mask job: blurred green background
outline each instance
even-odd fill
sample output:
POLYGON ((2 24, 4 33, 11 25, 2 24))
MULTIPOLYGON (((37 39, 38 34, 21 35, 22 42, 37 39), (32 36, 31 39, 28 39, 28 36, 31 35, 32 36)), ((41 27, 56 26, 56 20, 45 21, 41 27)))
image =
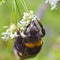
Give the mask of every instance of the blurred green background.
MULTIPOLYGON (((60 3, 58 4, 56 9, 52 11, 50 9, 50 4, 48 7, 44 15, 43 14, 43 18, 41 18, 41 21, 45 28, 46 32, 46 34, 44 38, 42 39, 44 44, 43 45, 43 46, 40 52, 36 57, 35 57, 27 60, 60 60, 60 3)), ((20 20, 18 19, 21 19, 21 15, 22 16, 24 11, 25 11, 23 7, 19 1, 20 0, 17 0, 17 4, 19 8, 20 14, 19 13, 17 8, 16 7, 17 11, 15 11, 15 9, 14 0, 5 0, 5 3, 2 5, 0 5, 0 36, 1 38, 1 34, 4 30, 5 31, 3 27, 3 26, 7 26, 11 23, 15 23, 20 20)), ((0 37, 0 60, 17 60, 15 55, 14 54, 14 46, 13 48, 14 42, 16 40, 10 40, 6 42, 4 42, 3 39, 2 41, 0 37)), ((25 0, 26 3, 29 10, 34 10, 32 11, 36 12, 38 8, 44 1, 45 0, 25 0)))

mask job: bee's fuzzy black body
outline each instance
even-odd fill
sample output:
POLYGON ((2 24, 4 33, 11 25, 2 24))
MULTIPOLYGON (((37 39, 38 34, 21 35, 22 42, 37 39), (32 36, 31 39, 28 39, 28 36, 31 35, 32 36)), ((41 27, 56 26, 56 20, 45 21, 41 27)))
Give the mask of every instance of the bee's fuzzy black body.
POLYGON ((37 19, 37 21, 40 26, 42 34, 39 33, 40 31, 36 25, 34 21, 34 20, 29 23, 31 24, 28 24, 28 25, 24 31, 25 32, 23 32, 25 36, 26 34, 26 37, 22 37, 19 30, 17 30, 17 35, 18 35, 14 44, 14 47, 17 52, 17 53, 19 57, 23 57, 24 55, 27 56, 32 56, 30 57, 35 56, 39 53, 39 52, 41 49, 43 43, 42 42, 42 38, 45 34, 45 30, 44 30, 42 25, 37 19))

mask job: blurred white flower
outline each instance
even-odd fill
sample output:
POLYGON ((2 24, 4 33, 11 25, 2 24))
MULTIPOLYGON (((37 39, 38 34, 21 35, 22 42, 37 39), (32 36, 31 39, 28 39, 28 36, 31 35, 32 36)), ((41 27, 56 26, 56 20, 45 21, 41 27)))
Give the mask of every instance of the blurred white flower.
POLYGON ((46 0, 45 3, 49 3, 51 6, 51 10, 55 9, 57 5, 57 2, 58 4, 59 0, 46 0))
POLYGON ((16 29, 16 25, 15 24, 11 24, 9 29, 11 30, 9 31, 14 31, 16 29))
POLYGON ((8 41, 6 40, 12 39, 16 37, 17 33, 15 32, 16 28, 15 24, 11 24, 4 33, 3 31, 2 34, 2 38, 1 36, 2 39, 8 41))
POLYGON ((4 26, 3 28, 8 28, 8 26, 4 26))
POLYGON ((8 38, 5 34, 5 36, 2 36, 1 39, 6 41, 10 38, 9 37, 8 38))
POLYGON ((5 3, 5 0, 2 0, 2 3, 5 3))
POLYGON ((5 3, 5 0, 1 0, 0 2, 0 6, 1 5, 5 3))
POLYGON ((29 14, 24 12, 23 20, 24 18, 24 21, 27 17, 28 19, 29 14))
POLYGON ((34 15, 32 10, 29 12, 24 12, 22 19, 17 23, 18 27, 20 27, 21 33, 29 23, 31 20, 36 19, 36 16, 34 15))

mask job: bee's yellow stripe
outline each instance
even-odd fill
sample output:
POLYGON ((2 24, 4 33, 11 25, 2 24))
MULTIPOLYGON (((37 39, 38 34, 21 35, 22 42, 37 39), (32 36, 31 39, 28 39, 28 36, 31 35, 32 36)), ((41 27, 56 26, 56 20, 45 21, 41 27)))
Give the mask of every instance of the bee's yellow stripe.
POLYGON ((25 46, 29 48, 32 48, 41 46, 43 44, 42 40, 37 41, 39 42, 33 43, 25 43, 25 46))
POLYGON ((37 42, 36 45, 38 47, 42 45, 43 44, 42 40, 41 40, 37 42))

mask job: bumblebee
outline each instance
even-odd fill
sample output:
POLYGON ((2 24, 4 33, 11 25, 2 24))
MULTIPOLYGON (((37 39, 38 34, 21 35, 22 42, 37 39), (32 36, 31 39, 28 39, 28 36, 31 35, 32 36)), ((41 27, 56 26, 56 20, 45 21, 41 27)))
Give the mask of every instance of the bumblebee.
POLYGON ((23 33, 24 35, 24 36, 21 34, 19 30, 17 30, 17 33, 18 37, 17 35, 16 40, 14 44, 14 47, 18 56, 21 57, 26 57, 24 58, 29 57, 27 58, 31 57, 36 56, 39 52, 40 51, 43 44, 42 40, 42 36, 43 38, 45 34, 45 31, 40 21, 38 20, 31 20, 30 22, 26 27, 26 28, 23 33))

